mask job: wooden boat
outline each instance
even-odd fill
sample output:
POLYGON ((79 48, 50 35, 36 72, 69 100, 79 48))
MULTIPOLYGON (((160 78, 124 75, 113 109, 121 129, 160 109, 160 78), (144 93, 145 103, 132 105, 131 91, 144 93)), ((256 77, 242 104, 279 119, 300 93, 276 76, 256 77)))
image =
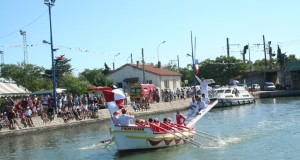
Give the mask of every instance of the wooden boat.
POLYGON ((196 146, 201 146, 201 143, 197 142, 195 138, 196 131, 194 127, 197 122, 212 108, 219 102, 216 101, 209 104, 205 109, 201 110, 199 114, 191 119, 185 126, 175 125, 177 124, 171 124, 165 125, 161 123, 159 126, 152 123, 147 123, 149 124, 143 126, 139 125, 121 126, 117 126, 111 123, 111 132, 114 141, 117 147, 120 152, 125 151, 133 150, 152 149, 162 148, 180 145, 187 143, 190 143, 196 146))

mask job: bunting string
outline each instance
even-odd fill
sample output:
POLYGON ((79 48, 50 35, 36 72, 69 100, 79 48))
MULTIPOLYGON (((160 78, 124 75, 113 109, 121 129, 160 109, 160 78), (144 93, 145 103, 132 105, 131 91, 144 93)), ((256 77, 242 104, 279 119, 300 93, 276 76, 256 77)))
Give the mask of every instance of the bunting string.
MULTIPOLYGON (((86 49, 82 49, 79 47, 71 47, 60 45, 54 45, 54 48, 65 49, 72 51, 74 51, 84 53, 102 54, 104 54, 103 52, 91 51, 86 49)), ((6 45, 0 46, 2 48, 24 48, 24 45, 17 44, 15 45, 6 45)), ((49 44, 30 44, 26 46, 29 47, 39 47, 44 46, 49 44)))

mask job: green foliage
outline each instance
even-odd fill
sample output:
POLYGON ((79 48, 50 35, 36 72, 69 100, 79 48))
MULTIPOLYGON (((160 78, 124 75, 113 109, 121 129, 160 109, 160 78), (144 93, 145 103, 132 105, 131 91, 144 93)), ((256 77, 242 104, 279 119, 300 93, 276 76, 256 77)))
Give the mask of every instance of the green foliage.
POLYGON ((185 86, 187 84, 184 84, 185 80, 188 80, 188 85, 192 85, 194 77, 193 72, 191 70, 191 65, 188 65, 184 68, 179 68, 179 73, 180 73, 182 74, 181 81, 185 86))
POLYGON ((84 78, 82 77, 78 77, 80 78, 75 77, 71 74, 70 73, 65 75, 64 76, 64 81, 62 83, 63 88, 65 88, 69 93, 78 94, 86 93, 87 92, 87 88, 91 87, 90 86, 89 82, 84 78))
POLYGON ((110 73, 111 70, 106 63, 104 63, 104 67, 105 67, 103 71, 101 72, 105 75, 108 75, 106 74, 110 73))
POLYGON ((201 78, 210 79, 214 79, 217 84, 227 84, 229 80, 234 78, 238 76, 244 72, 244 71, 249 70, 249 65, 242 62, 243 61, 235 58, 236 57, 231 57, 221 56, 216 58, 216 60, 213 60, 207 59, 200 63, 199 72, 198 77, 201 78))
POLYGON ((287 60, 288 62, 297 61, 297 59, 295 55, 294 54, 290 54, 287 58, 287 60))
POLYGON ((177 72, 179 70, 176 64, 168 63, 167 65, 163 66, 163 68, 171 70, 177 72))
POLYGON ((113 85, 113 81, 106 78, 104 74, 103 75, 104 70, 102 69, 97 69, 89 70, 91 69, 86 69, 78 76, 81 76, 85 78, 92 86, 109 86, 113 85))
MULTIPOLYGON (((217 84, 226 84, 230 81, 229 80, 234 78, 238 76, 247 70, 249 70, 249 65, 242 62, 243 61, 235 58, 236 57, 232 57, 220 56, 222 57, 218 57, 214 60, 207 59, 201 62, 200 64, 198 77, 201 78, 210 79, 214 79, 217 84)), ((180 69, 179 72, 183 75, 182 77, 182 81, 187 80, 188 80, 189 84, 189 85, 193 85, 194 81, 194 79, 192 69, 192 65, 187 65, 187 67, 183 69, 180 69)), ((196 85, 198 85, 198 82, 196 82, 196 85)))
POLYGON ((27 64, 21 63, 23 64, 16 64, 18 65, 10 64, 6 64, 2 65, 2 77, 8 77, 12 79, 18 84, 23 86, 29 90, 31 91, 35 91, 44 89, 48 89, 52 88, 52 84, 51 80, 48 79, 43 77, 42 73, 46 70, 42 67, 36 66, 31 64, 27 64))
MULTIPOLYGON (((65 58, 64 55, 62 55, 58 57, 57 56, 55 60, 54 58, 55 64, 55 73, 57 85, 57 87, 62 87, 62 83, 64 83, 64 78, 63 80, 64 75, 72 73, 73 69, 72 69, 70 64, 68 63, 72 60, 71 59, 65 58)), ((48 79, 52 80, 52 68, 50 69, 45 70, 45 77, 50 78, 48 79)))
MULTIPOLYGON (((256 60, 253 65, 252 71, 264 71, 267 67, 266 68, 266 63, 264 59, 262 60, 256 60)), ((268 65, 268 60, 267 63, 268 65)))

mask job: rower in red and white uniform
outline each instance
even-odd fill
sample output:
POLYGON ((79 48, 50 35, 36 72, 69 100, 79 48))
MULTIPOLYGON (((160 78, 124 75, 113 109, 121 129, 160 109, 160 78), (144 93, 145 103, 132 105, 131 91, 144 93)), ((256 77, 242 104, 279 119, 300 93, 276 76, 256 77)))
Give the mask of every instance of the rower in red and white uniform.
POLYGON ((178 110, 176 116, 176 121, 178 125, 182 125, 185 126, 186 124, 185 123, 186 117, 182 115, 178 110))

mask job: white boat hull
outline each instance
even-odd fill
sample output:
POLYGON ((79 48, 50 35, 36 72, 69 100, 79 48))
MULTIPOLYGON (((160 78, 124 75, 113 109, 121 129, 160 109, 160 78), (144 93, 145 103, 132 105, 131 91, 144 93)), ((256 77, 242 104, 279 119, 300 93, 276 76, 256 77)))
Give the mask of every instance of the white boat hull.
POLYGON ((235 106, 248 104, 255 103, 255 99, 253 98, 212 98, 212 100, 218 100, 218 104, 214 107, 224 107, 235 106))
POLYGON ((187 143, 188 138, 184 137, 186 136, 193 139, 194 137, 195 131, 184 132, 180 133, 154 133, 149 127, 127 126, 129 127, 112 126, 111 131, 114 137, 114 141, 119 151, 129 150, 146 149, 152 149, 168 147, 179 145, 186 143, 187 143))
POLYGON ((242 87, 223 87, 216 89, 210 94, 213 95, 209 98, 212 100, 218 100, 218 104, 214 107, 224 107, 241 105, 254 103, 255 102, 255 98, 253 97, 251 93, 250 93, 242 87))

